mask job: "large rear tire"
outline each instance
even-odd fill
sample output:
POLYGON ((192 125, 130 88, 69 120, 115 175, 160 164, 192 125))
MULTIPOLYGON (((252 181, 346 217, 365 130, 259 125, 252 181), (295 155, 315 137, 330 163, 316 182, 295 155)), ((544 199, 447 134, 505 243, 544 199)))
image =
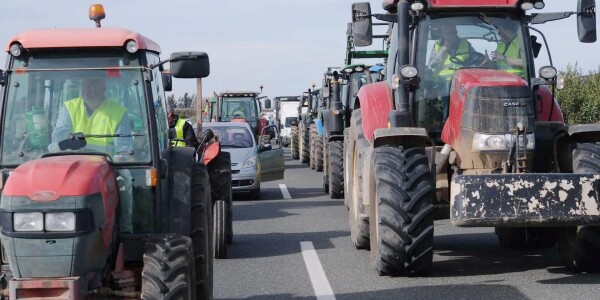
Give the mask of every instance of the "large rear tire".
POLYGON ((309 164, 311 169, 316 169, 315 145, 316 140, 318 137, 316 127, 314 123, 310 125, 309 136, 309 142, 310 146, 309 153, 309 164))
POLYGON ((402 147, 382 146, 375 149, 371 174, 375 182, 375 203, 371 204, 370 228, 371 257, 374 268, 380 275, 403 276, 417 276, 427 274, 432 266, 433 254, 433 238, 434 228, 433 224, 434 178, 430 171, 427 156, 424 148, 413 148, 403 149, 402 147))
POLYGON ((290 140, 290 147, 291 155, 292 159, 298 159, 299 157, 299 141, 298 136, 299 138, 298 131, 298 126, 293 126, 291 127, 290 140))
POLYGON ((344 191, 343 148, 343 141, 335 140, 337 141, 330 141, 328 144, 329 157, 328 158, 328 176, 329 194, 331 198, 336 199, 342 199, 344 196, 344 191))
POLYGON ((369 162, 365 161, 366 157, 365 152, 369 146, 368 142, 364 139, 358 139, 354 145, 355 145, 354 149, 348 149, 348 152, 352 152, 355 153, 346 157, 353 160, 352 164, 351 177, 345 182, 352 181, 350 193, 351 197, 349 210, 351 238, 354 245, 357 249, 369 249, 370 245, 369 234, 370 236, 369 221, 368 216, 363 204, 363 197, 368 197, 367 193, 364 193, 363 188, 363 174, 362 170, 369 167, 369 162))
POLYGON ((227 203, 222 200, 217 200, 213 206, 213 223, 214 233, 213 237, 214 249, 214 257, 219 259, 223 259, 227 258, 227 222, 226 218, 227 210, 227 203))
POLYGON ((301 163, 309 163, 310 157, 310 152, 309 129, 303 126, 299 132, 300 136, 302 140, 300 146, 301 163))
POLYGON ((329 194, 329 150, 327 146, 328 144, 326 137, 323 134, 323 184, 324 192, 329 194))
POLYGON ((196 277, 192 242, 190 238, 172 235, 174 236, 157 237, 153 237, 146 241, 143 259, 144 264, 141 277, 142 282, 141 286, 141 299, 152 300, 180 299, 189 300, 197 299, 196 283, 196 277))
POLYGON ((226 218, 227 240, 230 245, 233 239, 233 229, 232 212, 233 202, 231 180, 232 179, 231 162, 231 154, 222 150, 218 156, 209 163, 207 167, 209 173, 211 189, 211 196, 213 205, 218 200, 224 200, 227 205, 226 218))
MULTIPOLYGON (((576 272, 600 272, 600 226, 580 226, 561 228, 559 232, 559 254, 564 264, 570 269, 576 272)), ((580 174, 600 174, 600 145, 595 143, 580 143, 574 145, 572 163, 573 161, 573 172, 580 174)))
POLYGON ((315 170, 319 172, 324 170, 323 169, 323 141, 321 137, 317 135, 315 138, 315 170))
POLYGON ((191 226, 191 231, 190 236, 192 240, 193 248, 193 253, 196 276, 196 293, 198 299, 212 299, 213 293, 213 261, 212 228, 212 209, 210 185, 208 172, 204 165, 194 163, 192 167, 191 208, 190 222, 191 226))

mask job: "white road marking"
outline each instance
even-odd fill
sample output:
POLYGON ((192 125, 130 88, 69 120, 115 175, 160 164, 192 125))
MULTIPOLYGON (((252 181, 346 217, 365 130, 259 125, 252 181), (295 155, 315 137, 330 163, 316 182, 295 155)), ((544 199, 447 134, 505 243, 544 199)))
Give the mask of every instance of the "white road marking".
POLYGON ((286 199, 292 199, 292 198, 285 184, 279 184, 279 186, 281 190, 282 194, 285 200, 286 199))
POLYGON ((334 300, 336 299, 324 271, 317 254, 311 241, 305 241, 300 243, 302 253, 307 270, 315 293, 316 298, 319 300, 334 300))

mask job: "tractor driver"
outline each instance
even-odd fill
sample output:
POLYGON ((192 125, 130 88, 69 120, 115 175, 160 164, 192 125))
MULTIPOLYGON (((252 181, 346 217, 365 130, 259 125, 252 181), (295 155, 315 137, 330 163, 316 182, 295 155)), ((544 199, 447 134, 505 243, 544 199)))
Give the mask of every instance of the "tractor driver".
MULTIPOLYGON (((104 78, 82 79, 81 88, 81 96, 64 102, 64 105, 60 108, 55 127, 52 133, 52 142, 48 147, 50 152, 59 152, 66 149, 60 149, 59 142, 68 138, 71 133, 76 133, 110 135, 121 134, 125 137, 85 137, 86 144, 85 148, 113 155, 114 162, 130 160, 130 151, 133 146, 132 131, 126 108, 114 101, 105 99, 106 83, 104 78)), ((124 168, 116 171, 119 192, 121 215, 119 222, 121 232, 133 232, 132 217, 132 207, 133 203, 132 180, 130 172, 124 168)))
MULTIPOLYGON (((434 86, 429 93, 429 98, 436 98, 441 100, 442 112, 442 124, 448 115, 448 109, 450 82, 455 71, 463 67, 468 67, 474 65, 475 61, 485 56, 477 52, 467 40, 458 36, 456 26, 451 24, 447 24, 442 27, 442 36, 440 40, 436 41, 431 52, 428 65, 432 72, 432 78, 434 86)), ((434 121, 429 118, 424 117, 423 121, 427 123, 434 121)), ((435 125, 440 126, 441 124, 435 125)))
POLYGON ((524 75, 524 65, 521 53, 521 39, 518 38, 518 30, 519 28, 517 23, 509 20, 504 20, 498 23, 498 28, 501 38, 496 50, 491 52, 491 60, 495 61, 498 69, 500 70, 504 70, 512 74, 523 77, 524 75))

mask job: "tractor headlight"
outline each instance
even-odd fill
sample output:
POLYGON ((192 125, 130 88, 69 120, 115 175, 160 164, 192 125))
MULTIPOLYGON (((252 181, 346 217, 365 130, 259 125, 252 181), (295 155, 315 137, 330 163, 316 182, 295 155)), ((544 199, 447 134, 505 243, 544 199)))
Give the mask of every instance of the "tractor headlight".
MULTIPOLYGON (((491 134, 475 133, 473 137, 472 147, 472 151, 491 151, 508 150, 512 146, 514 135, 510 134, 491 134)), ((533 150, 535 147, 535 135, 532 133, 526 135, 527 145, 524 145, 523 137, 522 135, 519 141, 519 147, 523 147, 526 146, 526 150, 533 150)))
POLYGON ((243 165, 243 168, 248 168, 257 166, 256 165, 256 156, 251 156, 253 157, 248 158, 243 165))
POLYGON ((43 231, 44 226, 44 222, 43 213, 39 212, 31 212, 27 213, 14 213, 13 218, 13 222, 14 230, 20 232, 28 232, 43 231))
POLYGON ((75 214, 72 212, 60 212, 58 213, 46 213, 45 218, 45 230, 50 231, 75 231, 75 214))

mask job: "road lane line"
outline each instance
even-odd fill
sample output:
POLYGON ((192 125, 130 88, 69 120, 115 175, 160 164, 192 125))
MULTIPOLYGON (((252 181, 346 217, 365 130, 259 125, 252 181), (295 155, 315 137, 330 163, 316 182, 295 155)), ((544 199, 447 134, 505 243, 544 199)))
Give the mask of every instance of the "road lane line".
POLYGON ((316 298, 319 300, 334 300, 336 299, 324 271, 317 254, 311 241, 305 241, 300 243, 302 253, 307 270, 315 293, 316 298))
POLYGON ((282 194, 285 200, 286 199, 292 199, 292 198, 285 184, 279 184, 279 186, 281 190, 282 194))

